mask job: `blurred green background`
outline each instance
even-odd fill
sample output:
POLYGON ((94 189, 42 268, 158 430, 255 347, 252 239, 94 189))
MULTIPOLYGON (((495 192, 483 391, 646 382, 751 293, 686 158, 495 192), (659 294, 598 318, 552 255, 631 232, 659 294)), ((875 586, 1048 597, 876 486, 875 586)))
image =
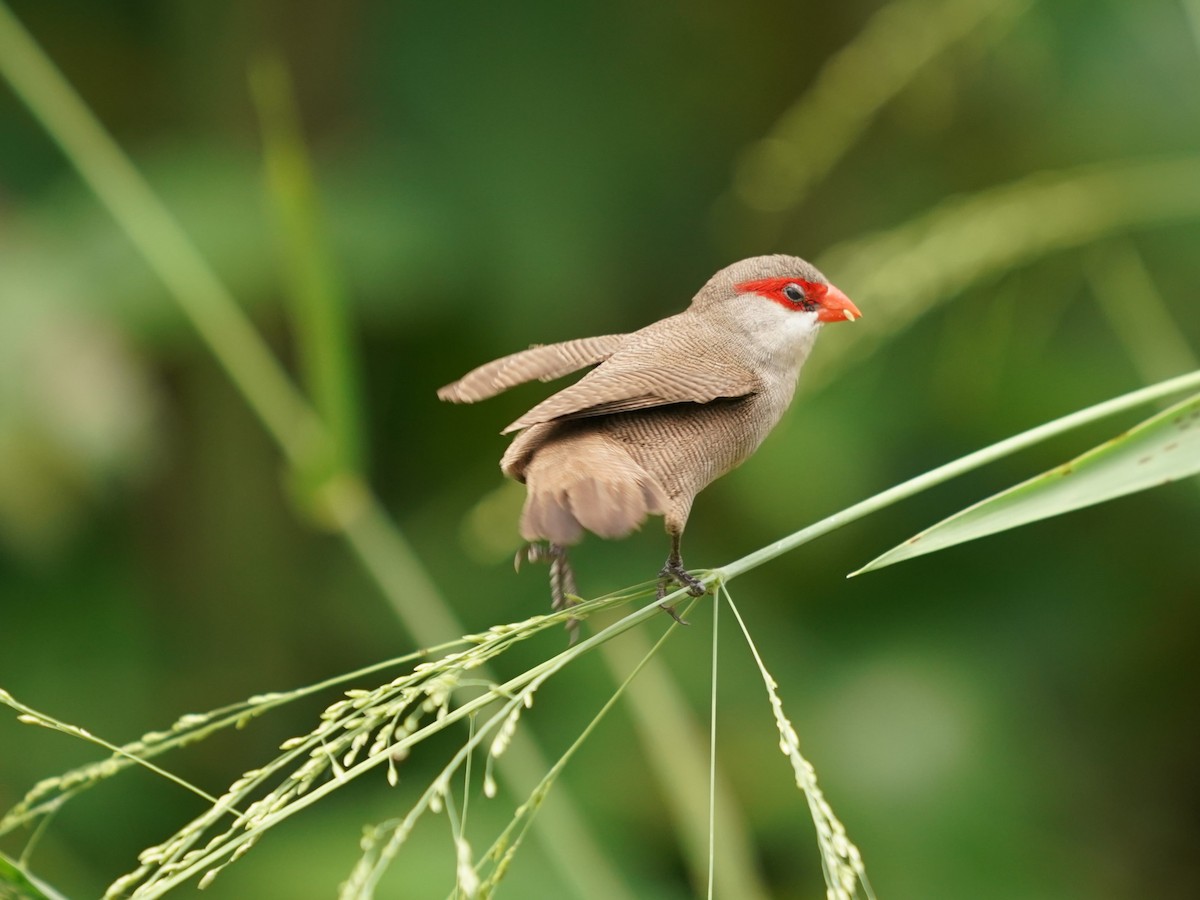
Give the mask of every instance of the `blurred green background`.
MULTIPOLYGON (((864 310, 863 323, 827 329, 791 414, 753 460, 701 496, 688 529, 688 564, 716 567, 900 480, 1047 419, 1196 366, 1200 337, 1200 3, 1101 0, 686 4, 55 1, 11 6, 115 135, 290 367, 297 358, 248 67, 265 50, 286 58, 315 171, 334 280, 349 306, 368 478, 469 630, 527 617, 548 602, 543 571, 511 572, 519 492, 499 489, 500 428, 547 392, 535 385, 474 408, 439 406, 434 390, 479 363, 533 343, 634 329, 680 309, 711 272, 741 256, 782 250, 814 259, 864 310), (1114 191, 1059 198, 1026 219, 1040 185, 1087 172, 1113 175, 1114 191)), ((852 526, 740 579, 732 586, 830 800, 858 845, 881 898, 1190 897, 1200 879, 1200 738, 1195 651, 1200 632, 1200 494, 1194 479, 847 581, 844 574, 943 515, 1072 456, 1140 418, 1135 414, 1016 457, 852 526)), ((300 686, 414 647, 357 559, 297 504, 278 450, 142 260, 24 107, 0 90, 0 684, 21 699, 116 742, 257 692, 300 686)), ((824 892, 809 816, 779 749, 758 676, 732 630, 722 656, 720 752, 757 842, 758 864, 772 897, 814 897, 824 892)), ((627 715, 616 714, 593 737, 564 779, 605 851, 639 897, 693 895, 664 804, 627 715)), ((284 825, 214 883, 207 896, 331 896, 354 862, 361 826, 405 811, 438 758, 416 755, 399 789, 371 777, 284 825)), ((71 896, 93 896, 202 806, 193 797, 147 773, 131 772, 68 804, 42 839, 31 868, 71 896)), ((295 707, 163 761, 214 792, 309 726, 320 702, 295 707)), ((13 805, 36 780, 97 756, 87 745, 0 717, 0 809, 13 805)), ((523 722, 551 754, 561 751, 611 692, 612 676, 590 659, 549 685, 523 722)), ((667 550, 656 523, 624 543, 587 542, 575 556, 582 593, 593 596, 652 576, 667 550)), ((448 829, 435 818, 399 859, 385 896, 442 897, 453 883, 448 829)), ((701 719, 705 714, 711 617, 702 606, 665 655, 701 719)), ((514 866, 507 896, 557 896, 565 889, 532 842, 514 866)), ((512 799, 474 805, 478 825, 506 821, 512 799)), ((510 664, 527 666, 562 647, 557 634, 510 664)), ((26 836, 9 835, 0 849, 17 856, 26 836)))

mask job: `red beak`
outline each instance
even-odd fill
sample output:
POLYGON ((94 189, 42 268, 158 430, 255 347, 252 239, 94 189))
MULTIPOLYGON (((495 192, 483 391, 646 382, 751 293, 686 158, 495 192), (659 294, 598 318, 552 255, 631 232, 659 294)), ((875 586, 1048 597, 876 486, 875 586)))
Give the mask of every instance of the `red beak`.
POLYGON ((855 304, 838 288, 830 283, 824 296, 821 300, 821 309, 818 315, 818 320, 822 322, 854 321, 862 316, 855 304))

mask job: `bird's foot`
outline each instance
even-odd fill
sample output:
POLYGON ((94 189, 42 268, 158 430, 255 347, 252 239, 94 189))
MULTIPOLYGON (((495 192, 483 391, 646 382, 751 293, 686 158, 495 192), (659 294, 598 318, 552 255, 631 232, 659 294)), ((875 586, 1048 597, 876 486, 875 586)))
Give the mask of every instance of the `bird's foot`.
POLYGON ((684 568, 681 560, 669 560, 659 572, 661 597, 665 595, 672 582, 686 589, 691 596, 696 597, 703 595, 708 591, 700 579, 693 575, 684 568))
MULTIPOLYGON (((706 593, 706 588, 700 580, 684 569, 681 559, 669 559, 659 574, 660 581, 657 592, 657 596, 660 601, 664 599, 674 585, 686 588, 689 594, 694 597, 699 597, 706 593)), ((685 625, 690 624, 680 617, 673 606, 660 602, 660 607, 670 615, 678 624, 685 625)))
MULTIPOLYGON (((534 563, 548 562, 549 568, 552 609, 557 612, 578 604, 579 600, 574 574, 567 553, 566 547, 552 543, 547 544, 531 543, 517 552, 514 561, 514 567, 518 572, 523 561, 534 563)), ((579 620, 572 617, 564 623, 569 636, 569 646, 577 641, 579 633, 579 620)))

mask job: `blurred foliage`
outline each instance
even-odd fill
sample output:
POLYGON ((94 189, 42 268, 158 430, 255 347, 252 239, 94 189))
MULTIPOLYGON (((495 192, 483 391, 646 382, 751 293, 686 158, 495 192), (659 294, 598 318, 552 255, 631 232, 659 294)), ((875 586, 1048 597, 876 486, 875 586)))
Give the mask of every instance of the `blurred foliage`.
MULTIPOLYGON (((504 550, 518 538, 495 464, 506 442, 494 433, 545 392, 534 386, 476 408, 441 408, 433 390, 479 362, 532 343, 632 329, 680 308, 711 272, 742 254, 785 250, 816 259, 866 313, 860 327, 828 330, 790 416, 752 461, 701 496, 688 531, 690 563, 717 566, 888 485, 1010 433, 1178 371, 1200 348, 1197 164, 1200 146, 1200 49, 1189 2, 1003 2, 930 53, 934 24, 970 3, 504 4, 25 2, 11 5, 121 142, 282 356, 299 369, 247 67, 261 50, 279 51, 290 69, 339 287, 350 300, 371 480, 470 629, 524 617, 547 602, 542 572, 511 573, 504 550), (820 135, 843 108, 859 122, 789 205, 755 206, 744 185, 765 138, 791 139, 789 110, 820 135), (806 95, 840 77, 860 92, 806 95), (916 68, 887 59, 922 50, 916 68), (1149 171, 1147 180, 1086 180, 1149 171)), ((922 526, 1111 436, 1111 423, 943 486, 744 577, 737 597, 824 787, 859 846, 881 897, 1185 897, 1198 879, 1194 645, 1200 633, 1199 508, 1194 484, 1166 487, 852 580, 842 576, 922 526)), ((11 93, 0 92, 0 682, 18 696, 114 741, 260 690, 302 685, 412 647, 344 545, 297 517, 276 450, 125 239, 11 93)), ((745 654, 722 658, 720 751, 759 844, 760 864, 775 896, 814 896, 821 882, 806 820, 745 654)), ((614 716, 581 751, 564 777, 638 896, 690 895, 668 816, 629 724, 614 716)), ((130 774, 67 806, 41 840, 30 870, 70 896, 93 896, 196 808, 196 799, 148 775, 130 774)), ((211 896, 329 895, 354 863, 360 827, 408 807, 380 778, 280 830, 208 889, 211 896)), ((309 725, 316 703, 202 745, 174 760, 181 775, 215 789, 309 725)), ((9 807, 35 780, 93 757, 90 748, 0 718, 0 807, 9 807)), ((562 749, 613 689, 601 668, 584 661, 522 720, 551 752, 562 749)), ((665 542, 655 526, 623 543, 588 542, 576 555, 583 592, 591 595, 644 579, 660 566, 665 542)), ((447 835, 427 826, 404 855, 403 886, 421 896, 441 896, 452 864, 447 835)), ((709 634, 702 613, 667 655, 691 702, 703 709, 709 634)), ((533 843, 512 870, 511 896, 539 896, 549 877, 533 843)), ((473 814, 503 822, 508 811, 480 802, 473 814)))

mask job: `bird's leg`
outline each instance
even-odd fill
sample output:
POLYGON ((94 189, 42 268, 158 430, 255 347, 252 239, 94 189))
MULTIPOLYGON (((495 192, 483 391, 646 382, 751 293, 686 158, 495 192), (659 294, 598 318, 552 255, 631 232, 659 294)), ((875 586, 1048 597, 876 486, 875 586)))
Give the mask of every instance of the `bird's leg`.
MULTIPOLYGON (((672 544, 670 553, 663 568, 660 570, 657 596, 660 601, 664 599, 673 583, 686 588, 691 596, 698 597, 706 593, 705 586, 684 568, 680 552, 681 534, 671 533, 672 544)), ((682 620, 673 607, 666 604, 660 603, 661 608, 667 612, 680 624, 689 624, 682 620)))
POLYGON ((691 596, 698 597, 706 593, 707 589, 699 579, 692 575, 684 568, 680 550, 681 538, 679 534, 672 534, 672 548, 664 566, 658 575, 663 581, 659 586, 663 592, 660 597, 665 595, 670 582, 675 582, 681 586, 686 588, 691 596))
MULTIPOLYGON (((532 543, 517 553, 514 563, 518 570, 523 559, 533 563, 548 562, 552 605, 555 612, 577 604, 578 593, 574 574, 565 546, 553 543, 544 544, 532 543)), ((579 619, 571 618, 566 621, 565 626, 569 634, 569 643, 574 644, 578 638, 579 628, 579 619)))

